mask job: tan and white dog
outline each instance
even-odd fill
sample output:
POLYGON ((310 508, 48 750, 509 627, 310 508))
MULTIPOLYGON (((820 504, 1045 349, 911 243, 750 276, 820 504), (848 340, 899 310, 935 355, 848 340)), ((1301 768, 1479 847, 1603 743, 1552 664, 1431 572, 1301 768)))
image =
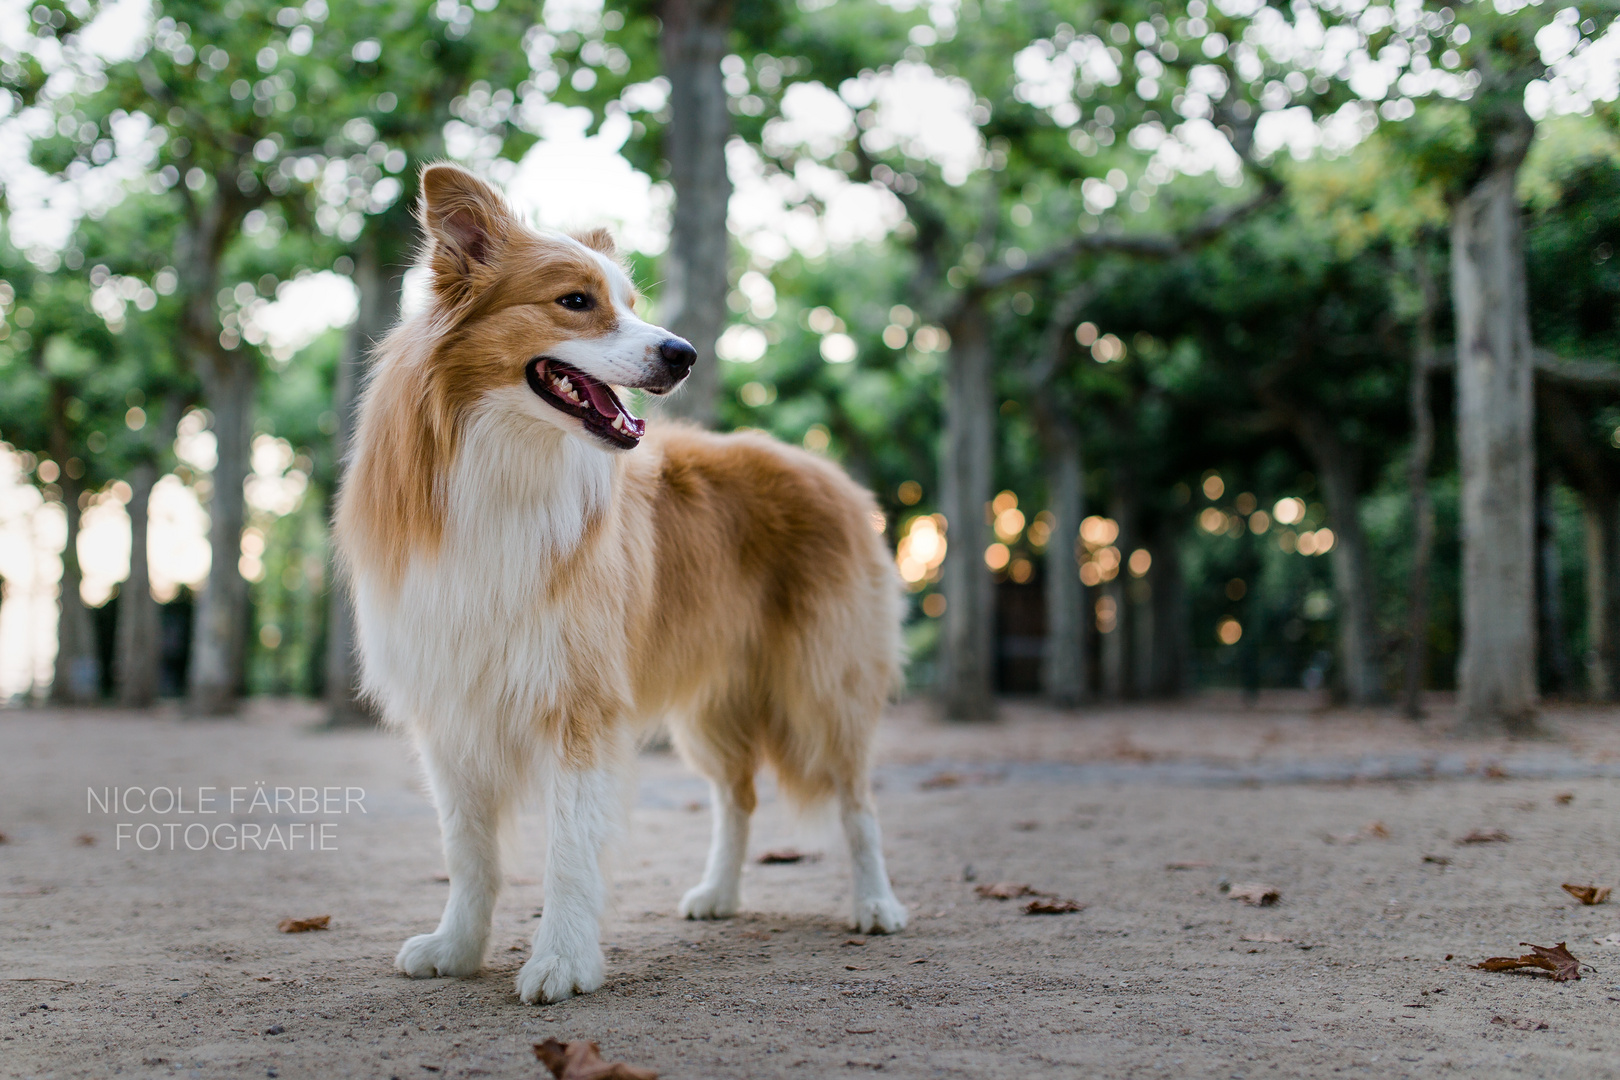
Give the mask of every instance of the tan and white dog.
POLYGON ((395 965, 410 976, 468 976, 481 968, 500 882, 499 835, 519 801, 539 784, 548 820, 544 910, 516 986, 524 1002, 553 1001, 597 989, 605 978, 598 931, 607 893, 599 860, 620 823, 636 733, 664 719, 682 756, 712 782, 714 822, 706 872, 678 905, 687 918, 723 918, 736 913, 757 769, 768 762, 786 796, 800 805, 835 799, 852 854, 856 929, 897 932, 907 920, 887 878, 869 784, 870 745, 881 707, 900 675, 900 589, 868 495, 832 464, 759 434, 716 435, 673 423, 648 429, 626 409, 617 387, 666 394, 683 380, 696 357, 691 345, 634 315, 636 295, 607 234, 541 235, 521 224, 496 192, 460 168, 437 164, 423 172, 421 209, 432 302, 381 342, 360 408, 352 459, 337 507, 336 537, 356 605, 364 685, 389 723, 410 733, 419 751, 440 817, 451 888, 438 929, 406 940, 395 965))

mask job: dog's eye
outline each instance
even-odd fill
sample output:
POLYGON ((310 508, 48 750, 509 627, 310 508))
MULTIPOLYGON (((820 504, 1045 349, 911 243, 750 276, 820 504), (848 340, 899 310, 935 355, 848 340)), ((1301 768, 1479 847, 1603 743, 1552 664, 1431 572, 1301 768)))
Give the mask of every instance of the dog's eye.
POLYGON ((570 311, 585 311, 594 308, 594 300, 587 294, 576 292, 565 295, 556 302, 570 311))

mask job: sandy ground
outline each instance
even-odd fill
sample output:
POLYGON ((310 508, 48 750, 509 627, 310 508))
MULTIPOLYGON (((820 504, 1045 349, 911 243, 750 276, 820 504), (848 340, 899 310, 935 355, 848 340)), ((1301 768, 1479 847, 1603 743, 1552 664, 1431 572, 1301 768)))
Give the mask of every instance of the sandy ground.
POLYGON ((1216 696, 1171 709, 1116 709, 1069 717, 1011 704, 998 725, 942 727, 913 703, 885 720, 879 797, 897 892, 913 909, 912 926, 896 937, 853 938, 842 923, 849 887, 840 841, 822 826, 794 822, 768 794, 755 826, 754 853, 792 845, 826 858, 747 869, 744 917, 716 924, 678 921, 674 904, 699 872, 707 838, 706 791, 669 754, 645 753, 631 836, 617 861, 614 910, 605 927, 609 982, 599 993, 545 1008, 519 1005, 511 986, 542 898, 538 830, 528 821, 481 978, 410 982, 390 969, 401 940, 432 928, 444 898, 436 824, 403 745, 381 732, 316 732, 308 705, 257 702, 242 721, 199 723, 168 713, 11 711, 0 723, 0 1075, 36 1077, 540 1077, 530 1044, 546 1037, 598 1039, 606 1053, 675 1078, 898 1076, 934 1077, 1601 1076, 1620 1075, 1620 949, 1596 941, 1620 930, 1617 904, 1583 908, 1558 888, 1563 881, 1620 884, 1620 711, 1550 710, 1551 739, 1532 743, 1462 742, 1379 715, 1312 712, 1306 699, 1281 696, 1252 709, 1216 696), (331 850, 195 851, 138 849, 117 825, 204 821, 212 824, 323 824, 331 850), (230 787, 364 788, 363 808, 317 815, 228 806, 230 787), (1578 983, 1470 969, 1483 956, 1517 953, 1519 942, 1567 943, 1591 967, 1578 983), (215 791, 217 815, 102 812, 86 792, 135 786, 215 791), (1017 881, 1087 904, 1080 914, 1023 915, 1018 902, 979 899, 974 884, 1017 881), (1248 908, 1222 892, 1222 882, 1267 882, 1282 894, 1276 907, 1248 908), (282 935, 279 919, 327 914, 329 931, 282 935), (1466 833, 1492 828, 1511 840, 1459 845, 1466 833))

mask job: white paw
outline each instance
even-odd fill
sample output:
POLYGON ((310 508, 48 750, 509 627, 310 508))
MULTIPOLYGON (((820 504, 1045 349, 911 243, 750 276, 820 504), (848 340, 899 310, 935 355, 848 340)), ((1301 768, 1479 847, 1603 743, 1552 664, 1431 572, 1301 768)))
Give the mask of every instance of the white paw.
POLYGON ((690 889, 683 897, 678 906, 678 913, 686 919, 716 919, 731 918, 737 914, 740 903, 738 891, 704 883, 690 889))
POLYGON ((516 979, 516 988, 521 1000, 527 1004, 546 1004, 566 999, 574 995, 590 993, 601 987, 605 979, 605 967, 603 957, 598 948, 586 955, 571 957, 554 954, 532 956, 521 968, 516 979))
POLYGON ((852 921, 853 928, 859 933, 896 933, 907 925, 907 913, 905 907, 891 894, 868 898, 858 898, 855 905, 852 921))
POLYGON ((484 943, 454 938, 447 934, 434 933, 415 936, 407 940, 396 957, 395 968, 414 978, 443 977, 460 977, 476 974, 482 967, 484 943))

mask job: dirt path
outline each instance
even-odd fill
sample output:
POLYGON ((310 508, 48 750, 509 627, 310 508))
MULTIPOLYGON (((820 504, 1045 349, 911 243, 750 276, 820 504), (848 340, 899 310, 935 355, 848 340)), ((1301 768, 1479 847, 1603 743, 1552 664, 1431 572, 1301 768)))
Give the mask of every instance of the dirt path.
POLYGON ((435 821, 402 745, 378 732, 315 733, 304 705, 259 704, 242 723, 192 723, 165 714, 0 712, 0 1076, 539 1077, 529 1044, 548 1036, 598 1039, 607 1055, 656 1069, 666 1078, 1176 1076, 1620 1076, 1620 950, 1595 941, 1620 929, 1620 906, 1581 907, 1558 888, 1562 881, 1620 884, 1620 712, 1555 713, 1555 742, 1459 744, 1381 716, 1311 715, 1302 699, 1280 698, 1255 711, 1215 698, 1172 710, 1117 710, 1078 720, 1013 706, 998 726, 937 728, 913 705, 886 721, 880 799, 897 892, 914 909, 912 927, 898 937, 853 939, 840 922, 848 897, 846 865, 832 832, 790 821, 767 796, 751 850, 794 846, 825 859, 748 868, 747 916, 721 924, 679 922, 673 907, 700 869, 707 836, 706 793, 669 755, 646 754, 631 837, 617 861, 607 987, 591 996, 540 1009, 518 1005, 511 984, 541 901, 538 846, 526 839, 498 909, 487 974, 477 979, 410 982, 390 970, 402 938, 432 928, 444 897, 435 821), (146 853, 117 824, 204 821, 182 813, 103 813, 86 791, 131 786, 217 790, 214 823, 327 824, 327 850, 186 851, 186 831, 146 853), (1519 952, 1519 941, 1568 945, 1596 969, 1574 984, 1469 969, 1480 957, 1519 952), (248 810, 256 785, 364 789, 363 810, 311 815, 248 810), (1088 905, 1080 914, 1024 916, 1019 902, 979 899, 975 884, 1019 881, 1088 905), (1222 893, 1221 882, 1267 882, 1282 893, 1276 907, 1249 908, 1222 893), (281 918, 331 914, 327 932, 278 934, 281 918), (1461 845, 1466 833, 1494 828, 1511 840, 1461 845), (238 815, 228 813, 229 788, 245 788, 238 815))

